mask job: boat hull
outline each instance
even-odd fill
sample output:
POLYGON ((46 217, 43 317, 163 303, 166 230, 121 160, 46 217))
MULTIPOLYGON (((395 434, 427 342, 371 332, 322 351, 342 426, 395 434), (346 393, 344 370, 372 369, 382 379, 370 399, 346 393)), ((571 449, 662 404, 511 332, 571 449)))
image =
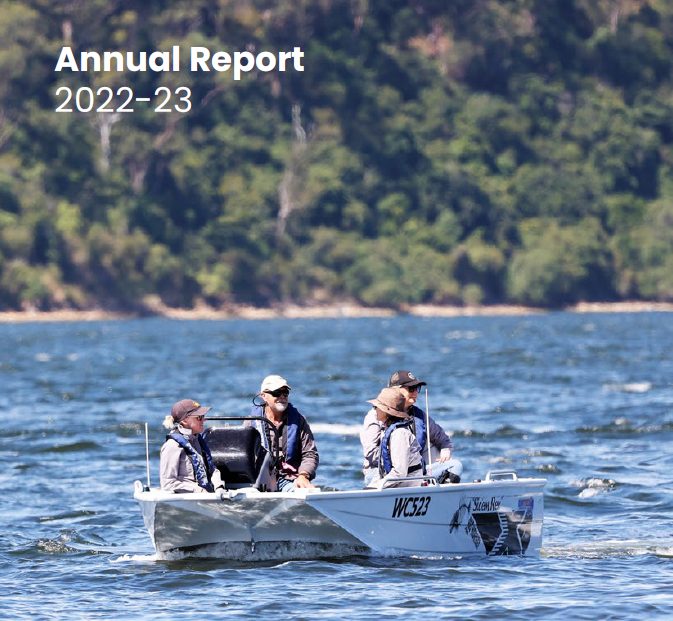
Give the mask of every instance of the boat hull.
POLYGON ((160 558, 171 558, 177 554, 184 554, 246 560, 342 556, 356 554, 479 557, 502 555, 534 556, 539 553, 542 537, 544 479, 517 479, 513 480, 371 490, 339 491, 300 490, 295 492, 263 493, 251 488, 229 491, 222 494, 173 494, 159 490, 143 491, 141 483, 136 483, 135 497, 141 507, 145 524, 160 558))
POLYGON ((301 495, 290 493, 261 493, 253 489, 244 489, 221 497, 215 494, 173 494, 156 490, 148 492, 136 491, 135 497, 139 501, 146 526, 159 556, 166 558, 174 556, 176 552, 189 553, 200 556, 229 556, 243 559, 250 556, 273 557, 276 550, 278 557, 293 556, 335 555, 358 553, 364 550, 360 541, 305 502, 301 495))
POLYGON ((471 556, 520 555, 533 556, 539 554, 542 537, 544 480, 519 480, 514 481, 388 489, 363 493, 357 492, 328 493, 308 497, 307 502, 347 530, 372 550, 380 554, 471 556))

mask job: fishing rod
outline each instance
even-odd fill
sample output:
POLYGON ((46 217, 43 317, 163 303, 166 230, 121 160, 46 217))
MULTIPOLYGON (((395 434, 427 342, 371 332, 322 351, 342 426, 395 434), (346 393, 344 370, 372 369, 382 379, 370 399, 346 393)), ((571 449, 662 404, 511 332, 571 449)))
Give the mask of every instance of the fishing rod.
POLYGON ((425 408, 426 426, 426 443, 428 450, 428 472, 432 471, 431 470, 432 464, 432 448, 430 440, 430 423, 429 408, 428 389, 426 384, 425 389, 425 402, 426 410, 425 408))
POLYGON ((149 423, 145 422, 145 434, 146 456, 146 471, 147 483, 145 491, 150 491, 151 487, 150 476, 150 471, 149 448, 149 439, 148 424, 149 423))

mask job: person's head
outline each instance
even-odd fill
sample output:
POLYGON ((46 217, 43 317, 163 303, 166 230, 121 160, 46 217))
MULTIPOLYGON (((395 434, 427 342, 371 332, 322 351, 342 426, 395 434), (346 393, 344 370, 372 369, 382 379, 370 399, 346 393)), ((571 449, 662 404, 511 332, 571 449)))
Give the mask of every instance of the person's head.
POLYGON ((421 386, 428 385, 408 370, 397 370, 390 376, 388 386, 391 387, 396 387, 400 389, 404 395, 406 400, 406 409, 415 404, 419 394, 421 386))
POLYGON ((190 399, 183 399, 173 404, 170 415, 165 418, 164 427, 170 428, 177 424, 191 430, 195 433, 201 433, 204 429, 206 416, 211 408, 202 405, 197 401, 190 399))
POLYGON ((382 389, 376 398, 368 401, 376 408, 377 412, 384 414, 389 422, 396 419, 404 419, 409 417, 406 406, 406 399, 401 389, 397 387, 388 387, 382 389))
POLYGON ((259 394, 269 408, 276 413, 281 414, 285 411, 288 405, 289 399, 290 386, 284 378, 278 375, 269 375, 262 381, 259 394))

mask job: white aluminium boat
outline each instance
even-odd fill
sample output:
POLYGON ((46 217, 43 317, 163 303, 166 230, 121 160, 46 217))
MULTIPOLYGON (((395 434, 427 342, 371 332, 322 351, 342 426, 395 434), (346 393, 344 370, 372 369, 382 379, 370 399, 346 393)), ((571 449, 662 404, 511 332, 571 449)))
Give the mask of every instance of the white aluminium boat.
MULTIPOLYGON (((290 492, 267 492, 258 490, 260 453, 258 447, 248 454, 250 467, 246 475, 223 464, 242 463, 241 454, 234 455, 231 450, 244 435, 256 447, 259 434, 252 428, 219 428, 209 440, 214 460, 233 489, 217 493, 176 494, 146 487, 136 480, 134 497, 139 502, 145 523, 159 558, 173 558, 189 555, 244 560, 332 557, 356 554, 434 557, 480 557, 500 555, 537 556, 542 538, 544 479, 520 478, 512 471, 490 472, 483 481, 439 485, 434 478, 427 478, 424 486, 342 491, 307 489, 290 492), (217 448, 225 444, 229 459, 217 448)), ((262 470, 268 467, 267 455, 261 459, 262 470)))

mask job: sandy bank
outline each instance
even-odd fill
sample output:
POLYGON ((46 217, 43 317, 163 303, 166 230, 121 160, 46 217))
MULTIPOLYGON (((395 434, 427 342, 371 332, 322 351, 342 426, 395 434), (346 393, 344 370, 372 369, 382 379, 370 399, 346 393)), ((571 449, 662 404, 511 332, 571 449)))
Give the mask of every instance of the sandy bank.
MULTIPOLYGON (((519 306, 501 305, 468 307, 454 306, 419 305, 408 307, 399 312, 384 308, 372 308, 346 304, 303 307, 291 305, 282 307, 262 308, 247 306, 233 306, 222 309, 200 306, 190 309, 182 309, 154 306, 147 311, 146 316, 157 316, 180 320, 272 319, 277 318, 345 318, 368 317, 390 317, 401 314, 423 317, 507 316, 517 316, 545 313, 541 309, 519 306)), ((103 309, 85 310, 75 310, 0 312, 0 323, 90 321, 134 319, 138 314, 109 311, 103 309)), ((614 303, 581 303, 575 306, 566 308, 567 312, 587 313, 648 312, 673 312, 673 304, 631 301, 614 303)))

